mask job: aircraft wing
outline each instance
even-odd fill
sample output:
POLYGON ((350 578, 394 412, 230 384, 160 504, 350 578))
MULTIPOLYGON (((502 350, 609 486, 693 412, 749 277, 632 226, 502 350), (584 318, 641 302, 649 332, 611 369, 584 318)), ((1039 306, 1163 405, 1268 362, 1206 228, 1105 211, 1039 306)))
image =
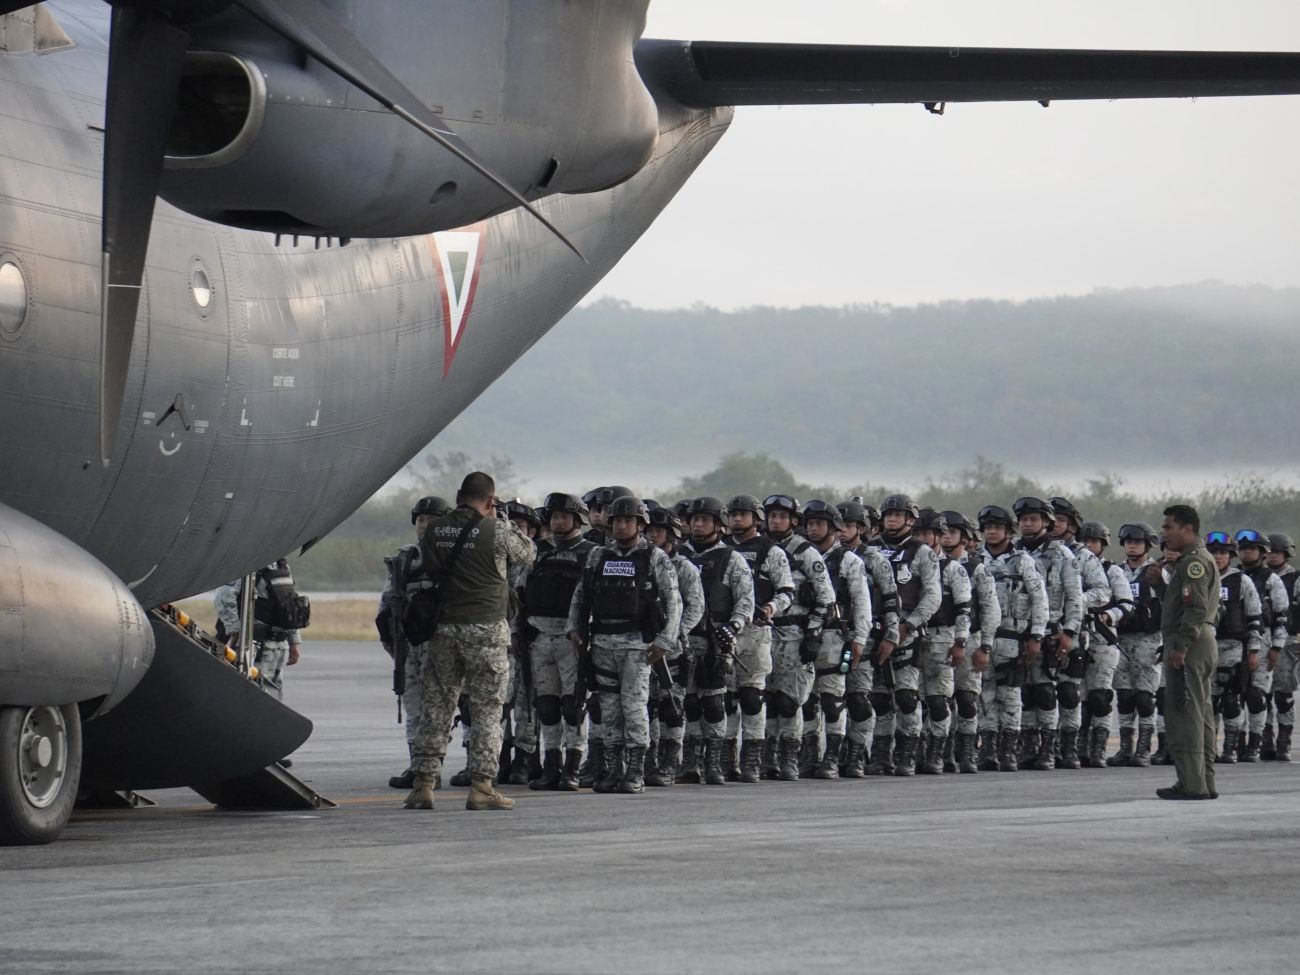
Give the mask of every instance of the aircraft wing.
POLYGON ((637 59, 644 76, 685 105, 697 108, 770 104, 915 103, 1201 97, 1300 94, 1300 53, 1085 50, 824 45, 699 41, 644 40, 637 47, 637 59))

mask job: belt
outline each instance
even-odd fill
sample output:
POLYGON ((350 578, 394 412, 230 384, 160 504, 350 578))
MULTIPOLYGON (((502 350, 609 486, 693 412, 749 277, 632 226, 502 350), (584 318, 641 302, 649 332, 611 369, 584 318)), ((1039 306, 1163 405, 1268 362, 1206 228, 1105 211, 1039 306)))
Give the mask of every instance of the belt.
POLYGON ((608 635, 619 635, 642 632, 641 624, 631 621, 592 621, 590 628, 591 634, 608 635))
POLYGON ((806 628, 808 616, 806 615, 789 615, 772 619, 771 624, 776 627, 789 626, 797 626, 801 628, 806 628))

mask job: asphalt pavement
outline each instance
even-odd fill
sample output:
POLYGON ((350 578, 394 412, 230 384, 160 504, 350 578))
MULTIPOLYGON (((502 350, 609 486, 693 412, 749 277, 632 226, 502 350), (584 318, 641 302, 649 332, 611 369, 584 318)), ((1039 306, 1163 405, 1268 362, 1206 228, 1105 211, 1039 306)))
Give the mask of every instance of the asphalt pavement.
MULTIPOLYGON (((1300 765, 1257 764, 1220 768, 1218 801, 1172 803, 1155 800, 1154 789, 1172 781, 1171 769, 1091 770, 671 788, 638 796, 544 793, 506 787, 519 802, 512 812, 472 813, 464 809, 464 790, 439 791, 434 812, 405 811, 385 780, 405 766, 386 658, 375 644, 308 644, 302 664, 286 672, 286 701, 316 721, 315 734, 294 757, 293 771, 340 805, 332 810, 270 813, 218 813, 187 789, 152 793, 156 808, 77 813, 61 841, 44 848, 0 849, 0 972, 233 972, 682 973, 859 971, 1043 973, 1288 971, 1300 954, 1297 871, 1300 765)), ((448 769, 462 765, 464 752, 454 743, 448 769)))

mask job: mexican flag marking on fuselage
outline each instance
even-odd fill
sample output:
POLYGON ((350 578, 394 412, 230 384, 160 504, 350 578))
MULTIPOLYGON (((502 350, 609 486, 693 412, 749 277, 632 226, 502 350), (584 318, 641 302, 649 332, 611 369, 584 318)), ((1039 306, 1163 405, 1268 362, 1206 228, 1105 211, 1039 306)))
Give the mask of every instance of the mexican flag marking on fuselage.
POLYGON ((444 327, 444 377, 448 374, 469 320, 477 287, 482 254, 483 231, 480 224, 470 229, 439 232, 429 236, 430 246, 437 272, 441 296, 444 327))

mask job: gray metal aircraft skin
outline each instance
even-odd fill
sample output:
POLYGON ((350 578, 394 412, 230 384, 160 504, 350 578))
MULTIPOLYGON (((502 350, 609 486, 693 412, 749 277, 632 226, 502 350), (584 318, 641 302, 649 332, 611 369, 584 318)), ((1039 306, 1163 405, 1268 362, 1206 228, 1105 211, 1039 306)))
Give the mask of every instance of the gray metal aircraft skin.
MULTIPOLYGON (((154 656, 158 619, 145 623, 142 609, 210 588, 324 536, 393 475, 587 293, 645 231, 726 131, 735 104, 917 101, 936 111, 947 101, 1300 93, 1300 55, 833 47, 640 40, 648 0, 444 0, 55 0, 32 8, 0 0, 0 842, 49 841, 67 818, 67 780, 75 790, 79 722, 127 701, 112 717, 160 749, 180 749, 184 725, 150 727, 159 710, 123 717, 154 656), (24 799, 14 769, 45 791, 24 799)), ((167 700, 167 687, 151 686, 148 700, 167 700)))

